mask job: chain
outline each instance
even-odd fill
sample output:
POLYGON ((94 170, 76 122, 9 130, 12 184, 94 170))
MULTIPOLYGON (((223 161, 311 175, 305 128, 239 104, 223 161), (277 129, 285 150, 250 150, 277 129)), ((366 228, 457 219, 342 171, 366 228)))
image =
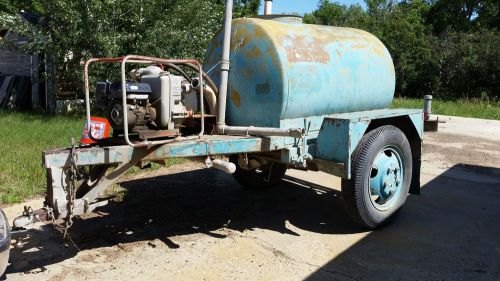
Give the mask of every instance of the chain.
POLYGON ((69 170, 68 181, 68 201, 67 214, 66 221, 64 227, 64 238, 67 238, 68 234, 68 230, 72 227, 73 223, 74 209, 75 205, 74 205, 76 194, 76 188, 78 177, 76 161, 76 146, 74 140, 71 149, 71 165, 69 170))
POLYGON ((46 208, 48 217, 51 219, 51 222, 53 226, 56 230, 62 234, 64 233, 64 227, 56 222, 54 213, 52 208, 51 208, 47 206, 46 208))
POLYGON ((76 188, 78 177, 77 167, 76 162, 76 147, 74 141, 73 142, 70 155, 71 157, 71 166, 69 170, 68 181, 68 189, 67 191, 69 196, 68 200, 67 209, 67 214, 66 219, 64 225, 57 223, 55 218, 54 211, 47 203, 45 209, 47 210, 47 214, 50 219, 52 224, 57 231, 63 234, 63 239, 67 239, 78 251, 81 251, 79 247, 75 243, 70 236, 68 232, 73 225, 74 209, 75 205, 74 204, 76 196, 76 188))
POLYGON ((71 237, 67 231, 69 228, 66 227, 56 223, 54 212, 53 214, 53 209, 49 207, 46 207, 47 211, 47 215, 50 217, 52 225, 53 225, 54 229, 61 233, 61 234, 65 235, 64 239, 66 239, 80 252, 81 250, 76 244, 71 237))

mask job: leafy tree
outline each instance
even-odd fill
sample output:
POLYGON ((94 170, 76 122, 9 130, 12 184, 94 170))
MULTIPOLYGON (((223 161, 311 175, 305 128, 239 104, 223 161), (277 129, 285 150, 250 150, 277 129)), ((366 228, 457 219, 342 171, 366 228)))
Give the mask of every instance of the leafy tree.
POLYGON ((0 13, 10 13, 14 12, 14 8, 11 4, 11 1, 7 0, 0 0, 0 13))
POLYGON ((500 19, 499 20, 500 1, 496 0, 431 0, 431 8, 427 16, 427 20, 434 28, 436 33, 444 32, 448 28, 458 31, 464 31, 466 32, 481 26, 490 28, 499 27, 500 19))
MULTIPOLYGON (((308 23, 353 27, 367 30, 382 40, 392 54, 396 70, 398 95, 417 97, 430 93, 444 98, 477 97, 499 98, 500 90, 499 18, 500 0, 365 0, 367 9, 357 5, 347 6, 325 0, 320 0, 316 10, 303 19, 308 23)), ((81 63, 91 57, 104 57, 137 54, 171 58, 193 58, 202 59, 207 45, 213 34, 223 25, 225 0, 194 0, 190 1, 176 0, 153 1, 135 0, 0 0, 0 25, 27 37, 29 43, 23 46, 28 52, 51 53, 56 61, 58 81, 62 84, 74 83, 73 89, 81 85, 81 63), (31 24, 19 19, 17 14, 22 10, 41 15, 43 24, 31 24)), ((259 0, 236 0, 234 17, 240 17, 256 15, 260 4, 259 0)), ((98 68, 105 78, 118 71, 98 68)), ((3 47, 20 48, 2 40, 3 47)))
POLYGON ((442 35, 434 50, 434 59, 439 62, 438 66, 439 76, 439 94, 446 98, 469 98, 498 99, 500 94, 500 66, 499 62, 500 54, 500 37, 496 31, 486 29, 482 29, 476 32, 466 32, 449 31, 442 35))
POLYGON ((433 93, 434 88, 433 79, 435 76, 433 72, 435 68, 432 56, 432 46, 433 42, 431 35, 430 28, 425 25, 425 20, 423 14, 428 8, 426 3, 419 0, 397 4, 392 2, 376 0, 376 1, 367 1, 368 7, 368 14, 375 15, 370 17, 371 21, 368 30, 381 39, 392 54, 395 65, 397 78, 398 82, 396 86, 397 94, 418 97, 426 94, 433 93), (378 5, 370 4, 378 1, 378 5))
POLYGON ((344 6, 327 0, 322 0, 319 5, 318 9, 310 15, 306 15, 306 22, 327 25, 352 27, 366 30, 374 34, 386 45, 393 57, 397 76, 397 94, 417 96, 432 91, 432 77, 429 77, 432 60, 431 42, 429 38, 430 33, 429 28, 425 26, 423 15, 427 8, 427 4, 419 0, 398 4, 394 1, 382 0, 366 0, 367 10, 363 10, 359 5, 344 6))
POLYGON ((463 97, 472 98, 488 97, 495 99, 500 95, 500 68, 500 37, 498 31, 498 0, 404 0, 400 1, 390 0, 365 0, 367 8, 365 11, 356 5, 347 6, 322 0, 314 12, 305 16, 305 21, 309 23, 352 27, 364 29, 376 35, 388 48, 394 60, 397 78, 396 93, 403 96, 420 97, 425 94, 433 94, 442 98, 454 99, 463 97))
MULTIPOLYGON (((193 0, 189 1, 177 0, 152 1, 134 0, 15 0, 7 2, 0 0, 11 15, 0 16, 0 25, 5 24, 13 30, 27 38, 30 43, 23 46, 28 52, 50 53, 54 58, 57 68, 58 79, 64 87, 75 88, 81 84, 82 76, 82 62, 91 57, 111 57, 136 54, 169 58, 192 58, 203 59, 205 50, 214 33, 222 26, 225 0, 193 0), (31 25, 21 21, 14 16, 21 10, 37 13, 45 17, 45 25, 31 25)), ((235 0, 235 17, 256 15, 261 2, 257 0, 235 0)), ((109 72, 105 67, 101 73, 109 72)))
POLYGON ((236 18, 241 17, 245 17, 258 15, 258 11, 260 6, 260 0, 235 0, 234 3, 234 13, 233 17, 236 18))
POLYGON ((308 23, 312 23, 326 25, 345 26, 361 28, 366 28, 369 19, 366 13, 360 5, 350 5, 352 6, 341 5, 337 3, 332 3, 326 0, 322 0, 319 5, 318 9, 311 14, 306 14, 304 17, 304 22, 308 23))
POLYGON ((23 10, 24 11, 28 11, 32 13, 42 14, 43 12, 43 7, 40 2, 39 0, 0 0, 0 13, 2 13, 15 14, 23 10))

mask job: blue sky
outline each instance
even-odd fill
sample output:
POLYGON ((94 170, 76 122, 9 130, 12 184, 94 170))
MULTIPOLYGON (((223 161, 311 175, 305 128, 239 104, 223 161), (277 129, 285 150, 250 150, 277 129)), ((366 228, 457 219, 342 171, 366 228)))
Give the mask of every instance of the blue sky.
MULTIPOLYGON (((290 14, 295 12, 301 14, 307 13, 312 11, 316 9, 318 5, 319 0, 273 0, 273 14, 290 14)), ((347 5, 354 4, 358 3, 364 6, 364 0, 329 0, 332 2, 337 2, 341 4, 345 4, 347 5)), ((263 5, 261 5, 261 10, 260 14, 262 14, 263 9, 263 5)))

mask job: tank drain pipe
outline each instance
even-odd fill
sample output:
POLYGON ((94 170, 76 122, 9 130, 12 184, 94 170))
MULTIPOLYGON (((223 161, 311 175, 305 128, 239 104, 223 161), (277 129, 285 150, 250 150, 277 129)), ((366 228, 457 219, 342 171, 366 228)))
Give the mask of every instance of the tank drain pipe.
POLYGON ((228 83, 230 64, 230 48, 232 29, 233 5, 233 0, 227 0, 226 5, 225 17, 224 34, 222 56, 219 93, 218 101, 217 130, 219 134, 242 135, 271 136, 281 136, 298 138, 302 138, 304 135, 304 129, 286 129, 276 128, 254 127, 235 127, 226 125, 226 109, 227 101, 228 83))

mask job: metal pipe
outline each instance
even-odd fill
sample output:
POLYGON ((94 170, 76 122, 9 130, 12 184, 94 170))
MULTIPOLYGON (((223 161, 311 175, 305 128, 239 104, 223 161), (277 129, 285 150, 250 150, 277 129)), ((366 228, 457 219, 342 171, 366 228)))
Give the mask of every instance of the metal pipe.
POLYGON ((432 112, 432 102, 433 96, 431 95, 425 95, 424 98, 424 120, 429 120, 431 116, 432 112))
POLYGON ((209 107, 209 114, 213 115, 217 113, 217 98, 215 93, 212 88, 204 84, 200 83, 200 82, 199 78, 194 78, 191 83, 191 85, 195 90, 199 92, 200 91, 200 87, 203 87, 205 96, 207 98, 207 102, 209 107))
MULTIPOLYGON (((202 85, 199 90, 200 95, 201 121, 201 127, 199 135, 200 139, 204 134, 205 130, 205 122, 204 95, 204 88, 202 85)), ((199 68, 199 80, 202 81, 203 81, 203 73, 202 66, 200 63, 199 68)))
POLYGON ((273 1, 271 0, 265 0, 264 13, 264 15, 271 15, 272 13, 273 1))
POLYGON ((217 128, 220 134, 220 129, 226 126, 226 107, 227 99, 228 81, 230 65, 230 47, 232 28, 233 4, 233 0, 227 0, 226 5, 225 17, 224 36, 222 56, 221 69, 220 79, 219 96, 219 108, 217 122, 217 128))
POLYGON ((276 128, 254 127, 243 127, 229 126, 225 126, 221 128, 224 134, 235 135, 242 135, 247 136, 245 135, 268 136, 280 136, 287 137, 302 138, 305 134, 304 130, 298 128, 296 129, 286 129, 276 128))

